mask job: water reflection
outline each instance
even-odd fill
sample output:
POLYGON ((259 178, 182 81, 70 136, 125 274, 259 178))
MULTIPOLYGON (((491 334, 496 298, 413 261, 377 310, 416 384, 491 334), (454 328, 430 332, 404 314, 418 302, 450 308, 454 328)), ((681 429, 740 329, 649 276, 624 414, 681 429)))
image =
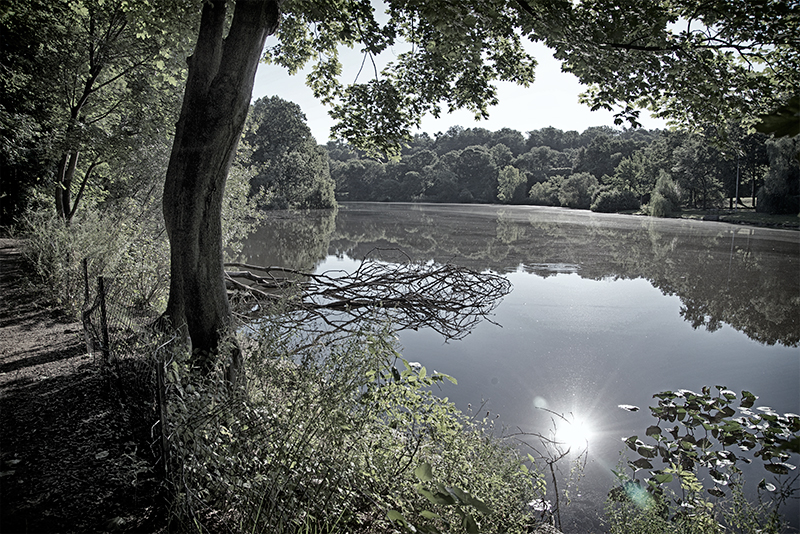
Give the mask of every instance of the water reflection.
MULTIPOLYGON (((593 521, 608 489, 617 482, 612 472, 618 460, 622 437, 641 433, 652 423, 647 407, 656 391, 721 384, 737 390, 750 389, 781 411, 798 412, 800 313, 800 233, 696 221, 664 220, 543 208, 458 205, 343 204, 337 213, 275 214, 276 221, 251 238, 244 250, 243 261, 308 270, 355 269, 364 256, 391 262, 405 259, 398 249, 415 260, 449 262, 479 271, 490 270, 505 274, 514 287, 497 310, 496 325, 483 323, 464 341, 444 345, 441 336, 427 330, 402 333, 403 356, 458 378, 459 386, 444 385, 441 392, 465 411, 471 404, 500 415, 501 425, 527 432, 546 433, 552 426, 550 410, 580 418, 591 424, 590 460, 582 499, 577 493, 571 504, 582 521, 593 521), (619 404, 635 404, 643 408, 635 414, 618 409, 619 404)), ((582 524, 564 531, 601 531, 602 525, 582 524)), ((765 475, 763 469, 753 474, 757 481, 765 475)))
POLYGON ((359 259, 367 256, 386 261, 400 261, 399 249, 415 260, 451 262, 476 270, 492 270, 499 273, 526 272, 544 278, 569 272, 590 280, 645 279, 665 295, 678 297, 681 301, 680 316, 694 328, 716 331, 725 323, 761 343, 796 347, 800 341, 800 233, 703 222, 651 219, 544 208, 455 205, 419 205, 352 203, 343 205, 338 213, 329 211, 300 214, 278 213, 247 242, 241 255, 252 263, 281 265, 306 270, 312 269, 329 255, 359 259))

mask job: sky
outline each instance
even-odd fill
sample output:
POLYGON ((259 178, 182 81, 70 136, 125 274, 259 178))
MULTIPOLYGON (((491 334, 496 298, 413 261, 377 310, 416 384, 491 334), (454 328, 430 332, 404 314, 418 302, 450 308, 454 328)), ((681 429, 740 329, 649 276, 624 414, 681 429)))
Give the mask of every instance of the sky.
MULTIPOLYGON (((527 45, 538 62, 535 82, 527 88, 510 83, 498 82, 499 105, 489 108, 490 119, 476 121, 471 112, 462 110, 449 114, 443 113, 439 120, 429 115, 423 119, 420 132, 426 132, 432 136, 438 132, 446 132, 451 126, 480 127, 493 131, 503 128, 510 128, 524 133, 551 126, 565 131, 574 130, 581 132, 592 126, 614 126, 612 112, 601 110, 593 112, 585 105, 579 103, 578 96, 584 89, 574 75, 562 72, 559 61, 554 58, 551 51, 539 42, 527 45)), ((327 142, 333 121, 327 113, 327 108, 319 103, 305 84, 305 71, 290 77, 284 68, 271 65, 261 64, 257 72, 253 93, 253 100, 266 96, 276 96, 298 104, 305 113, 308 123, 317 142, 323 144, 327 142)), ((353 81, 361 64, 361 53, 346 49, 341 55, 344 81, 353 81)), ((640 121, 643 127, 649 129, 666 128, 666 122, 660 119, 652 118, 646 111, 642 111, 640 121)), ((266 46, 274 45, 274 38, 269 39, 266 46)))

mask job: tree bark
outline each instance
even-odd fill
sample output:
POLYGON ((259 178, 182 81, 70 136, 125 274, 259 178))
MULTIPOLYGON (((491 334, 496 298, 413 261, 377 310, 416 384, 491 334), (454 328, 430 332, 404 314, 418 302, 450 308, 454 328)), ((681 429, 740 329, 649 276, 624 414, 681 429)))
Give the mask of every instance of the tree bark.
MULTIPOLYGON (((223 38, 226 16, 226 0, 212 0, 204 4, 195 52, 190 58, 185 93, 167 172, 163 198, 163 209, 171 250, 171 279, 166 318, 190 340, 195 364, 206 372, 212 369, 218 357, 224 357, 218 347, 230 325, 230 310, 225 289, 222 250, 221 211, 225 184, 248 111, 256 69, 267 37, 277 29, 279 0, 237 0, 229 34, 223 38)), ((236 374, 240 363, 239 351, 234 349, 230 375, 236 374)))
POLYGON ((74 213, 72 209, 71 189, 79 155, 79 151, 76 150, 71 152, 67 152, 62 156, 57 169, 57 180, 55 194, 55 198, 56 210, 59 217, 69 224, 74 213))

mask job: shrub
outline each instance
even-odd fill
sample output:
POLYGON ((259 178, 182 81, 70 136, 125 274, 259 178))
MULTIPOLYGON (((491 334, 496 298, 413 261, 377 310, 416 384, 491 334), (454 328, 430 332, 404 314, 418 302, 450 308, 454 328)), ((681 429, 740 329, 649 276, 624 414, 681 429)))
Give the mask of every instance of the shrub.
POLYGON ((638 210, 640 207, 640 202, 634 193, 630 191, 622 191, 615 189, 596 192, 590 208, 592 212, 613 213, 623 211, 638 210))
POLYGON ((529 203, 534 205, 549 206, 560 206, 558 195, 559 187, 558 183, 563 178, 560 176, 556 176, 544 182, 540 182, 533 185, 529 192, 529 203))
POLYGON ((677 187, 669 175, 662 171, 654 187, 647 210, 649 215, 657 217, 669 217, 675 212, 680 210, 680 198, 677 187))
POLYGON ((658 192, 653 192, 650 203, 648 206, 648 211, 651 216, 664 218, 669 217, 673 214, 673 207, 672 203, 658 192))
POLYGON ((68 227, 63 220, 50 211, 38 211, 25 214, 21 219, 20 230, 23 238, 21 250, 23 256, 31 265, 49 292, 48 297, 70 314, 77 314, 84 301, 84 276, 82 262, 86 257, 90 282, 94 277, 115 271, 124 260, 126 250, 125 237, 120 230, 120 225, 102 216, 98 210, 86 208, 79 212, 68 227))
POLYGON ((587 172, 573 174, 563 180, 559 188, 558 197, 561 206, 577 209, 589 209, 594 191, 598 185, 598 181, 594 176, 587 172))
POLYGON ((421 464, 431 465, 442 484, 462 490, 486 505, 471 517, 486 532, 524 532, 531 519, 524 504, 538 497, 539 478, 523 464, 515 448, 493 437, 457 411, 451 403, 432 394, 429 387, 450 377, 427 373, 424 367, 402 361, 387 332, 367 333, 327 347, 315 346, 298 354, 278 336, 274 320, 247 342, 247 389, 231 395, 221 372, 202 381, 193 376, 183 353, 177 352, 167 366, 169 435, 171 452, 174 521, 188 529, 247 532, 381 532, 394 530, 390 522, 401 516, 449 530, 464 524, 458 510, 428 500, 415 473, 421 464))

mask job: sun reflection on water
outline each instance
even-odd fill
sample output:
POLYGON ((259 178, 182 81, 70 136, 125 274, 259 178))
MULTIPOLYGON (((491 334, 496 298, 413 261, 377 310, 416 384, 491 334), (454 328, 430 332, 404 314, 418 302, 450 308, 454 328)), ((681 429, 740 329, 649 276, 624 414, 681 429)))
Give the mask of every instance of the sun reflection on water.
POLYGON ((589 422, 582 418, 573 416, 558 420, 555 435, 555 439, 563 448, 575 453, 581 453, 587 449, 594 434, 594 430, 589 422))

